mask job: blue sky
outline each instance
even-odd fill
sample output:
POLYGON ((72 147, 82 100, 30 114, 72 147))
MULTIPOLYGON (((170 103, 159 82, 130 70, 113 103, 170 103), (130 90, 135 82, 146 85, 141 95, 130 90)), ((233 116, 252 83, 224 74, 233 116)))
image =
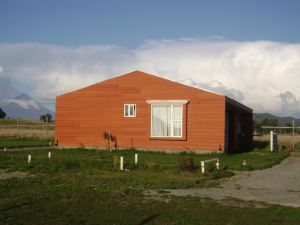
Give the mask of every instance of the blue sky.
POLYGON ((35 42, 68 46, 107 44, 115 44, 125 46, 129 48, 136 47, 144 41, 149 39, 182 38, 180 37, 202 38, 216 36, 238 41, 261 40, 270 40, 282 42, 300 42, 299 24, 300 20, 300 1, 294 0, 218 0, 203 1, 163 0, 112 0, 108 1, 82 0, 53 0, 49 1, 31 0, 22 1, 14 0, 0 0, 0 42, 4 43, 35 42))
POLYGON ((280 115, 300 117, 300 84, 299 80, 300 66, 300 0, 211 0, 204 1, 164 0, 111 0, 107 1, 85 0, 0 0, 0 76, 8 76, 18 90, 27 93, 45 105, 54 110, 56 96, 134 70, 140 70, 177 81, 186 81, 229 96, 253 108, 255 112, 268 112, 280 115))

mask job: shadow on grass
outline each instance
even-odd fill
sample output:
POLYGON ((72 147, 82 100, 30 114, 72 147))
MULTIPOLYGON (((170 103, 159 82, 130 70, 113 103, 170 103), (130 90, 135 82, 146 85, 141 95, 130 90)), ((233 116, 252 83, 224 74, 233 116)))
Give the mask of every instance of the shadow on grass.
POLYGON ((263 149, 267 147, 269 143, 268 141, 258 141, 254 140, 253 143, 253 149, 257 148, 258 149, 263 149))
POLYGON ((245 148, 245 147, 241 149, 237 150, 230 150, 226 152, 226 154, 231 155, 243 153, 250 152, 256 149, 265 149, 269 144, 269 142, 267 141, 261 141, 253 140, 253 142, 252 147, 245 148))
POLYGON ((153 215, 148 217, 144 219, 139 223, 138 224, 138 225, 142 225, 146 224, 154 219, 159 216, 161 215, 159 214, 155 214, 153 215))

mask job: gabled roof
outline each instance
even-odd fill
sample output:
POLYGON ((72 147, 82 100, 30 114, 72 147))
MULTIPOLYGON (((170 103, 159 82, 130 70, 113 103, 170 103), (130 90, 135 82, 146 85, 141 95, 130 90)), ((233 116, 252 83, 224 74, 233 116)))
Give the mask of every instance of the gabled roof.
POLYGON ((137 70, 124 74, 111 78, 112 79, 124 76, 134 74, 132 73, 143 74, 150 76, 151 76, 162 79, 172 82, 182 85, 193 88, 203 91, 211 93, 222 96, 226 96, 216 92, 214 92, 210 90, 202 88, 200 88, 196 86, 186 84, 176 81, 175 81, 171 79, 155 75, 144 72, 142 71, 137 70))

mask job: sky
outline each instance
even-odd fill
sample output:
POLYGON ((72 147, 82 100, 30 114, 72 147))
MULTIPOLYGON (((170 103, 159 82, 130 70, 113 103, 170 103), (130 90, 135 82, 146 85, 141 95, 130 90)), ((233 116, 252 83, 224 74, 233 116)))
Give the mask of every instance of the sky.
POLYGON ((212 90, 220 91, 253 108, 255 112, 269 112, 278 115, 300 117, 300 31, 299 27, 300 17, 300 0, 266 0, 262 1, 228 0, 192 1, 166 0, 162 1, 154 0, 121 0, 100 1, 86 0, 54 0, 34 1, 0 0, 0 76, 7 76, 20 91, 26 92, 53 110, 56 96, 133 70, 140 70, 177 81, 182 81, 212 90))

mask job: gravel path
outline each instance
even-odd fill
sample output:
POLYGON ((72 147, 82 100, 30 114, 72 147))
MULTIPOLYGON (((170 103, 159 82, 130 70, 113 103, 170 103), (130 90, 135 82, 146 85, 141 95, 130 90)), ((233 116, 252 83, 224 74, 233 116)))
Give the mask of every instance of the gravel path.
MULTIPOLYGON (((173 189, 167 190, 169 195, 182 196, 194 196, 204 198, 209 198, 217 200, 224 200, 230 198, 234 198, 242 200, 263 202, 271 204, 277 204, 294 207, 300 207, 300 152, 294 153, 280 164, 268 169, 249 172, 239 172, 233 177, 222 180, 219 187, 196 189, 173 189)), ((151 190, 144 194, 157 196, 161 195, 155 191, 151 190)))

